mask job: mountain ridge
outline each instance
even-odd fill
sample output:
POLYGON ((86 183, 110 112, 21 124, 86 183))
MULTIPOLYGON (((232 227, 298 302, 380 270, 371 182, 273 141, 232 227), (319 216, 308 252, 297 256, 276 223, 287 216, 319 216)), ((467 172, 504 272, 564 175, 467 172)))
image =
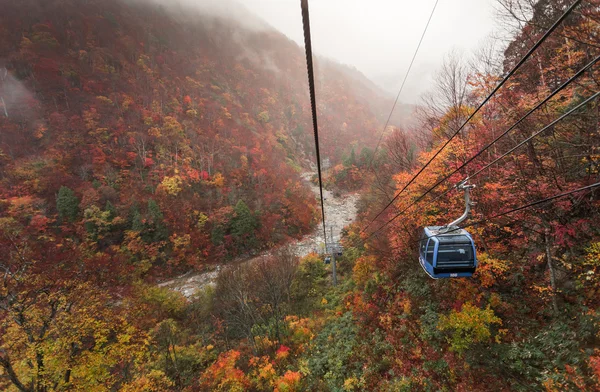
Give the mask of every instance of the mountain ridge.
MULTIPOLYGON (((160 243, 152 252, 131 256, 131 263, 151 258, 150 274, 165 275, 195 267, 217 257, 232 257, 309 233, 317 218, 315 200, 299 178, 300 166, 315 158, 304 54, 299 45, 272 28, 249 30, 220 17, 198 16, 199 12, 165 7, 155 3, 135 1, 26 0, 4 8, 0 39, 0 57, 8 75, 0 90, 7 115, 0 116, 0 166, 0 196, 8 206, 26 196, 31 198, 38 214, 78 232, 83 242, 102 236, 96 249, 116 257, 116 249, 130 246, 124 239, 136 232, 147 244, 160 243), (78 202, 78 213, 67 223, 55 204, 61 187, 72 189, 78 202), (244 232, 235 231, 236 217, 246 209, 239 203, 247 204, 249 223, 244 232), (100 219, 108 202, 122 221, 117 225, 100 219), (136 224, 138 215, 145 224, 136 224)), ((317 58, 319 118, 323 156, 339 163, 351 143, 372 147, 381 124, 371 107, 380 99, 366 78, 358 83, 343 67, 317 58)))

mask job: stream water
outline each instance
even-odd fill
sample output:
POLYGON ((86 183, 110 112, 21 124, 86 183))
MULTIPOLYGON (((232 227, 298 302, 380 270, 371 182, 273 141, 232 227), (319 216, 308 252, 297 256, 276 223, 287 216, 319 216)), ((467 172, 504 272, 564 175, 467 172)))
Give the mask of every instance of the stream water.
MULTIPOLYGON (((327 234, 329 238, 331 232, 335 241, 340 239, 341 230, 356 219, 358 194, 347 194, 336 197, 332 191, 324 190, 325 213, 327 225, 327 234)), ((183 275, 159 284, 160 287, 165 287, 182 293, 186 298, 190 298, 197 291, 209 285, 214 285, 221 270, 229 265, 244 263, 250 263, 254 260, 269 255, 271 249, 251 258, 236 260, 217 265, 212 270, 203 272, 191 271, 183 275)), ((312 233, 289 245, 297 256, 302 257, 312 252, 320 253, 324 250, 323 227, 319 223, 312 233)), ((309 180, 315 173, 307 172, 302 174, 302 178, 306 181, 317 198, 319 198, 319 187, 309 180)))

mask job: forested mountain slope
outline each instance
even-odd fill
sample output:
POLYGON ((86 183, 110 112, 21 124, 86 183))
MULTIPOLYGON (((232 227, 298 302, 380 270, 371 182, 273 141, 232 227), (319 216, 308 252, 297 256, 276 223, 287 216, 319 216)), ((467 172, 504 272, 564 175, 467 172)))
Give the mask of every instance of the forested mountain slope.
MULTIPOLYGON (((78 237, 97 251, 112 254, 139 239, 153 246, 141 248, 134 261, 150 260, 165 272, 178 264, 197 265, 212 257, 238 254, 304 234, 315 221, 315 204, 309 191, 300 184, 297 171, 313 159, 314 152, 303 50, 283 35, 256 21, 243 23, 188 7, 166 7, 145 2, 99 1, 26 1, 3 5, 0 41, 1 96, 0 137, 1 193, 5 212, 23 203, 30 209, 28 214, 78 232, 78 237)), ((323 155, 337 161, 347 146, 339 146, 340 136, 364 146, 372 143, 370 135, 380 124, 370 108, 375 101, 390 103, 371 86, 357 86, 360 81, 347 75, 343 66, 323 60, 319 89, 323 155)))
POLYGON ((511 26, 511 38, 502 53, 480 53, 472 62, 452 56, 440 69, 438 83, 421 109, 418 133, 388 128, 376 155, 372 152, 389 102, 358 72, 323 59, 317 59, 317 94, 323 153, 334 165, 325 178, 334 189, 361 189, 358 220, 342 231, 343 255, 337 258, 337 286, 331 280, 332 267, 317 253, 300 259, 285 246, 222 270, 215 282, 188 299, 156 285, 157 279, 280 244, 309 231, 318 220, 318 207, 299 175, 314 157, 304 54, 299 46, 249 15, 241 21, 200 10, 114 0, 3 1, 0 12, 0 390, 41 392, 75 390, 130 391, 552 391, 600 390, 600 271, 599 190, 590 188, 545 203, 533 203, 600 182, 600 65, 600 5, 598 0, 583 0, 510 79, 438 155, 439 150, 494 87, 572 3, 565 0, 499 0, 503 22, 511 26), (462 214, 465 199, 453 187, 469 175, 476 203, 466 226, 476 242, 479 265, 472 279, 431 280, 422 271, 417 258, 422 226, 445 224, 462 214))
MULTIPOLYGON (((186 303, 175 294, 154 287, 157 279, 272 247, 310 232, 318 217, 314 195, 302 181, 299 173, 311 170, 314 154, 304 51, 296 44, 258 20, 211 13, 196 8, 160 5, 153 2, 109 0, 0 1, 0 308, 0 390, 119 389, 132 380, 127 369, 148 354, 149 332, 166 319, 182 317, 186 303)), ((373 101, 392 104, 369 85, 356 87, 357 79, 345 76, 345 67, 329 62, 318 70, 323 154, 336 163, 346 147, 339 146, 339 138, 362 145, 372 144, 370 133, 380 127, 379 114, 371 111, 373 101)), ((153 390, 165 390, 169 380, 153 390)))
MULTIPOLYGON (((510 42, 499 56, 476 57, 474 70, 455 57, 443 65, 439 82, 423 111, 429 116, 423 128, 430 131, 428 147, 389 179, 401 196, 369 229, 359 233, 389 201, 375 185, 363 200, 363 221, 350 230, 348 242, 362 252, 353 265, 352 281, 358 286, 344 299, 357 327, 354 351, 369 359, 345 373, 368 390, 519 390, 573 391, 600 389, 600 315, 598 267, 600 262, 599 189, 594 188, 502 215, 514 209, 600 182, 598 150, 600 146, 598 93, 600 89, 599 44, 600 22, 598 1, 583 1, 576 8, 423 172, 419 173, 500 81, 574 2, 557 0, 528 1, 500 0, 504 21, 516 25, 510 42), (452 188, 466 178, 478 187, 471 192, 474 205, 470 218, 462 224, 474 237, 480 265, 472 279, 429 279, 419 266, 419 243, 424 226, 448 224, 464 211, 464 194, 452 188), (359 240, 394 218, 392 222, 364 245, 359 240)), ((393 143, 403 152, 403 143, 393 143)))

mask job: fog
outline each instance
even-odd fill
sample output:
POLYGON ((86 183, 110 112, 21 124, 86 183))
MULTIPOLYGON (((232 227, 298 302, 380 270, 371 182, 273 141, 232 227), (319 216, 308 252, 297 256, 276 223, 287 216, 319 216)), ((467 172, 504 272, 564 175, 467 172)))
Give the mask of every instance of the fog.
POLYGON ((10 73, 4 65, 7 61, 4 59, 0 58, 0 117, 25 119, 30 120, 35 120, 36 118, 34 107, 35 102, 34 95, 25 87, 24 83, 10 73))
MULTIPOLYGON (((434 4, 435 0, 404 1, 398 0, 311 0, 310 4, 311 26, 314 52, 355 67, 387 91, 395 95, 400 85, 434 4)), ((434 75, 448 52, 455 50, 468 55, 479 46, 496 30, 494 21, 495 0, 440 0, 400 100, 407 103, 417 103, 420 95, 431 87, 434 75)), ((303 37, 300 8, 300 0, 237 0, 249 10, 286 35, 303 46, 303 37)))
MULTIPOLYGON (((316 55, 324 56, 344 64, 355 67, 392 96, 396 95, 436 0, 309 0, 313 48, 316 55)), ((495 22, 496 0, 439 0, 438 4, 400 99, 404 103, 419 103, 421 95, 432 88, 436 71, 440 68, 445 56, 452 52, 461 54, 467 57, 484 44, 498 29, 495 22)), ((300 0, 128 0, 157 2, 165 6, 192 6, 200 10, 202 14, 234 19, 245 28, 260 29, 275 28, 303 47, 304 43, 301 17, 300 0)))

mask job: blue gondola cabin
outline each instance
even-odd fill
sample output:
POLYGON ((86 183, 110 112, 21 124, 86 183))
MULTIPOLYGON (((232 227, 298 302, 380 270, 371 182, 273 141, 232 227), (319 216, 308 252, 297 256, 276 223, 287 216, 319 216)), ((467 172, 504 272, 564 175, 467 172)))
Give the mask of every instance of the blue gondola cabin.
POLYGON ((427 274, 434 279, 443 278, 471 277, 475 271, 477 266, 476 252, 473 240, 470 234, 464 229, 449 229, 443 226, 432 226, 425 227, 421 238, 419 262, 427 274))

